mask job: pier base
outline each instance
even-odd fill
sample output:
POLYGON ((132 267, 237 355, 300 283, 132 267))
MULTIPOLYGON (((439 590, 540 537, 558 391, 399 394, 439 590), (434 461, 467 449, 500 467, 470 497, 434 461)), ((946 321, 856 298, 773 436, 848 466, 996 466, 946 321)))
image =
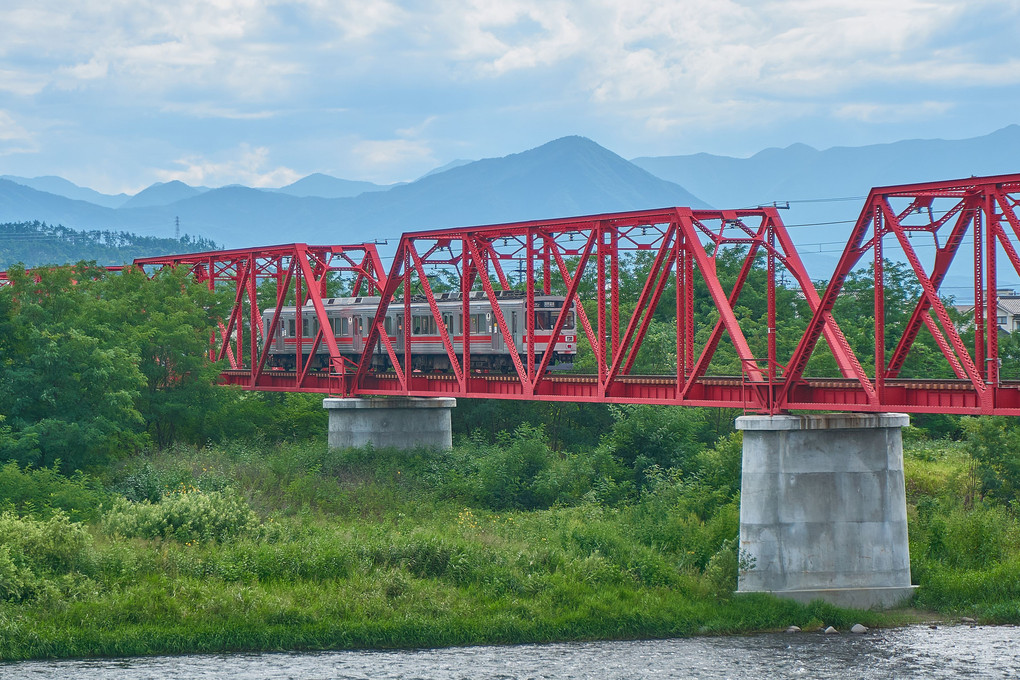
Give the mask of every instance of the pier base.
POLYGON ((394 448, 406 450, 417 448, 450 449, 452 444, 451 409, 456 406, 456 398, 445 398, 386 397, 382 398, 324 398, 323 407, 329 411, 328 436, 328 448, 347 448, 371 445, 377 448, 394 448))
POLYGON ((912 596, 907 526, 901 429, 910 423, 907 414, 849 414, 745 416, 736 419, 736 428, 743 431, 742 482, 740 514, 740 553, 742 566, 737 592, 766 592, 804 602, 819 599, 841 606, 865 609, 892 607, 912 596))

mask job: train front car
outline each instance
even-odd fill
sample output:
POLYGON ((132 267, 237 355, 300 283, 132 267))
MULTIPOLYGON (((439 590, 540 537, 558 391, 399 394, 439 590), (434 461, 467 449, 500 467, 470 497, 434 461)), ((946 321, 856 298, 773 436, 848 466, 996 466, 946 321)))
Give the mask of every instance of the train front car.
MULTIPOLYGON (((541 362, 542 356, 545 352, 551 351, 552 355, 548 364, 548 370, 554 371, 571 369, 577 352, 576 317, 573 307, 567 311, 563 324, 554 339, 552 335, 558 318, 563 308, 564 300, 563 296, 538 296, 535 300, 535 308, 533 322, 526 327, 534 344, 534 352, 536 364, 541 362)), ((527 336, 522 336, 517 344, 522 360, 527 358, 527 336)))

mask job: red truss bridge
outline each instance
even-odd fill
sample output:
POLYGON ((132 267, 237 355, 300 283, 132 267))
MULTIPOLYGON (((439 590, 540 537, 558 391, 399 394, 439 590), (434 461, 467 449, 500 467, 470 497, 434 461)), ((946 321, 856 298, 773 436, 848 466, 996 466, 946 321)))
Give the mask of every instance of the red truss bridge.
POLYGON ((771 414, 795 409, 1020 415, 1020 382, 1004 381, 1000 342, 998 271, 1004 266, 1010 281, 1020 277, 1020 174, 875 188, 868 195, 837 266, 823 291, 816 289, 775 207, 705 211, 681 207, 560 219, 404 233, 385 272, 375 244, 320 246, 297 244, 139 259, 134 262, 148 271, 184 266, 211 288, 230 287, 235 298, 231 312, 213 332, 212 358, 226 362, 221 381, 249 389, 318 392, 346 396, 400 395, 528 399, 730 407, 771 414), (873 334, 849 342, 837 313, 848 277, 864 268, 873 279, 866 308, 873 312, 873 334), (887 324, 888 262, 898 262, 914 295, 908 320, 887 324), (949 275, 972 283, 973 311, 963 317, 945 301, 940 288, 949 275), (922 342, 937 359, 921 376, 905 375, 911 353, 922 342))

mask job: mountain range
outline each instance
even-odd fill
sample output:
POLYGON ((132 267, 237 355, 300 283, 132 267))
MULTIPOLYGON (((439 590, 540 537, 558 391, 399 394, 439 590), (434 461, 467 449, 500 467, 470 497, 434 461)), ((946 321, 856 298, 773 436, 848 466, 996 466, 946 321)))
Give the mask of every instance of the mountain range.
POLYGON ((15 178, 0 180, 0 222, 40 220, 75 228, 120 229, 144 235, 171 236, 179 219, 182 232, 208 237, 229 247, 297 241, 339 243, 398 237, 404 231, 678 205, 707 206, 704 202, 674 183, 659 178, 584 137, 566 137, 505 158, 450 163, 444 171, 430 173, 411 183, 387 186, 314 175, 275 191, 236 186, 209 189, 173 182, 154 185, 113 207, 82 199, 80 193, 35 190, 15 178))
POLYGON ((1020 126, 1013 125, 984 136, 961 140, 907 140, 887 144, 819 150, 802 144, 764 150, 748 158, 702 154, 625 159, 584 137, 565 137, 523 152, 500 158, 454 161, 409 183, 386 186, 314 174, 279 189, 256 189, 237 185, 218 188, 194 187, 176 181, 153 185, 133 196, 101 194, 58 177, 0 177, 0 222, 39 220, 74 228, 122 230, 148 236, 172 236, 178 219, 181 231, 231 247, 298 241, 340 243, 393 238, 406 231, 684 205, 694 207, 736 208, 789 201, 789 211, 782 213, 813 275, 826 276, 871 186, 963 177, 1020 172, 1020 126))

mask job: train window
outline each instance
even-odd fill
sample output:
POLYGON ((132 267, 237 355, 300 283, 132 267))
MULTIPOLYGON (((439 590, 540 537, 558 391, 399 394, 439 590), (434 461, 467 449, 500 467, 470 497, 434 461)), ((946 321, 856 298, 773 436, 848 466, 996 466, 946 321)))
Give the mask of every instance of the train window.
POLYGON ((517 312, 512 310, 511 315, 511 330, 512 334, 517 334, 517 312))
MULTIPOLYGON (((534 330, 539 331, 548 331, 552 330, 561 311, 557 310, 555 311, 536 311, 534 318, 535 319, 534 330)), ((573 311, 568 311, 561 330, 568 331, 574 329, 575 320, 573 311)))
POLYGON ((485 314, 476 314, 472 315, 471 314, 470 329, 472 333, 488 333, 490 332, 487 325, 485 314))
MULTIPOLYGON (((549 331, 553 329, 560 312, 556 311, 536 311, 534 329, 537 331, 549 331)), ((571 311, 567 313, 561 330, 572 330, 574 326, 574 313, 571 311)))
POLYGON ((453 315, 444 313, 442 316, 444 325, 449 333, 454 333, 453 324, 453 315))
POLYGON ((387 315, 384 320, 384 325, 385 331, 387 335, 391 335, 393 332, 393 317, 387 315))
POLYGON ((414 335, 438 335, 438 327, 435 318, 431 316, 417 316, 412 316, 412 331, 414 335))
POLYGON ((295 319, 288 319, 288 333, 290 337, 294 337, 296 333, 295 332, 295 319))

